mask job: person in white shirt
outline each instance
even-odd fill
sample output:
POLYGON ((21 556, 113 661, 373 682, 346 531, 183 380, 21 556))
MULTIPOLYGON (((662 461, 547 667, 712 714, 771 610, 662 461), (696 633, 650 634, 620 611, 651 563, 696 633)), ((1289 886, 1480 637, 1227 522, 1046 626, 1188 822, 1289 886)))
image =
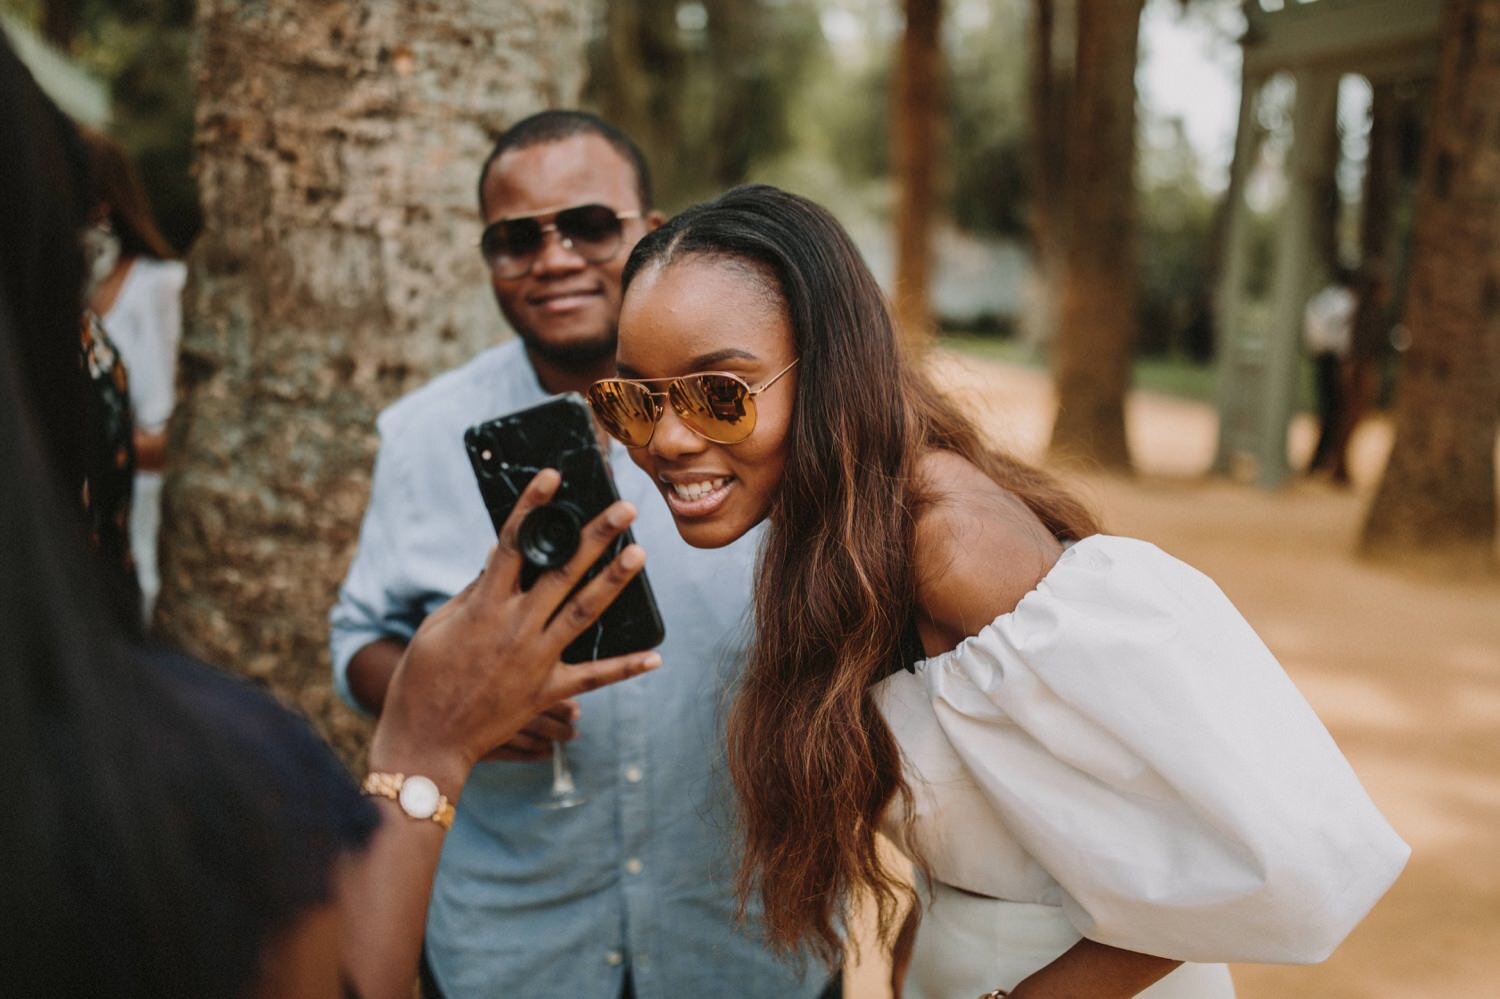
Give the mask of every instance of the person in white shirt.
MULTIPOLYGON (((1348 418, 1348 403, 1345 390, 1345 369, 1351 350, 1353 324, 1357 305, 1353 273, 1340 267, 1331 283, 1312 296, 1304 309, 1303 344, 1314 362, 1320 427, 1318 439, 1307 471, 1335 470, 1334 451, 1347 436, 1342 425, 1348 418)), ((1335 480, 1347 482, 1347 473, 1335 476, 1335 480)))
POLYGON ((1103 535, 1091 514, 1047 475, 983 444, 974 426, 903 357, 883 296, 847 233, 815 203, 768 187, 744 187, 687 211, 640 240, 625 267, 615 377, 588 392, 597 417, 656 485, 685 541, 704 549, 730 544, 765 522, 755 586, 753 647, 727 719, 729 763, 742 830, 741 895, 763 901, 770 941, 786 949, 808 941, 832 964, 841 956, 837 926, 856 898, 872 899, 889 940, 905 885, 883 864, 875 833, 883 828, 922 871, 920 922, 898 990, 925 999, 1003 995, 1220 999, 1234 994, 1225 962, 1316 962, 1325 959, 1395 881, 1410 851, 1376 808, 1321 723, 1263 643, 1211 580, 1148 542, 1103 535))
POLYGON ((136 467, 131 523, 131 547, 141 591, 143 616, 149 622, 159 583, 157 564, 157 538, 160 522, 162 473, 166 465, 166 425, 174 405, 174 378, 182 325, 181 298, 187 272, 154 222, 145 192, 125 151, 111 137, 86 129, 82 132, 89 152, 96 204, 86 239, 92 249, 89 303, 125 362, 135 427, 134 444, 136 467))

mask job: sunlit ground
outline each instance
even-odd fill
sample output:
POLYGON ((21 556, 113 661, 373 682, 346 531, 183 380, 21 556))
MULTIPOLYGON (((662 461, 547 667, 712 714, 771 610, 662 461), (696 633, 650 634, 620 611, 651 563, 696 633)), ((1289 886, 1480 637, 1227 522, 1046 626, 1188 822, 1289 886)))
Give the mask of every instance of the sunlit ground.
MULTIPOLYGON (((1213 576, 1251 621, 1322 717, 1385 814, 1414 848, 1413 860, 1397 885, 1330 960, 1315 967, 1237 966, 1234 973, 1241 997, 1347 999, 1386 995, 1425 997, 1494 997, 1500 993, 1500 686, 1500 581, 1442 581, 1359 562, 1352 555, 1359 524, 1389 448, 1389 427, 1378 421, 1364 426, 1354 441, 1353 491, 1302 481, 1275 493, 1200 477, 1213 456, 1214 410, 1202 403, 1141 392, 1129 402, 1130 438, 1141 476, 1129 481, 1086 474, 1075 479, 1103 514, 1108 531, 1149 539, 1213 576)), ((996 440, 1033 459, 1042 453, 1050 423, 1051 389, 1044 373, 948 352, 934 360, 941 377, 976 413, 996 440)), ((847 994, 861 998, 884 996, 884 970, 869 961, 853 969, 847 994)), ((1292 427, 1292 454, 1297 463, 1310 451, 1315 429, 1305 418, 1292 427)))

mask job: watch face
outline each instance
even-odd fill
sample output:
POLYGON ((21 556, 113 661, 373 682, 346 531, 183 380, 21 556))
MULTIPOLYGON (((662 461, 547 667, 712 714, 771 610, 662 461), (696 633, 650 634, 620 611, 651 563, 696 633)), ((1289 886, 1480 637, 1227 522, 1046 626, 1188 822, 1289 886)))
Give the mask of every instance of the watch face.
POLYGON ((407 815, 417 819, 426 819, 431 817, 437 810, 440 793, 433 781, 423 776, 411 776, 406 778, 401 787, 398 799, 400 806, 407 815))

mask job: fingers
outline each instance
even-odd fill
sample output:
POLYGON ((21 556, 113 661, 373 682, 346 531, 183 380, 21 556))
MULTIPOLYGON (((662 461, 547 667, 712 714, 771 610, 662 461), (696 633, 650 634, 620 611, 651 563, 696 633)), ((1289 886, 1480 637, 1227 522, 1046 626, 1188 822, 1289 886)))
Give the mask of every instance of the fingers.
POLYGON ((543 690, 543 696, 558 699, 574 696, 634 677, 658 668, 661 664, 661 657, 654 650, 574 665, 559 663, 554 667, 543 690))
POLYGON ((550 743, 545 749, 533 751, 523 751, 511 749, 508 744, 485 755, 482 760, 486 762, 538 762, 550 759, 551 755, 550 743))
POLYGON ((574 724, 581 713, 577 700, 565 699, 557 702, 541 713, 519 733, 506 743, 482 757, 483 761, 539 761, 550 757, 552 742, 570 742, 578 735, 574 724))
POLYGON ((578 550, 560 570, 543 574, 532 588, 535 600, 544 601, 549 618, 557 605, 615 540, 635 519, 636 513, 634 505, 618 500, 582 528, 578 550))
POLYGON ((538 716, 517 735, 523 736, 543 742, 567 742, 576 737, 577 729, 567 720, 561 720, 545 713, 538 716))
POLYGON ((558 611, 544 630, 544 636, 560 650, 595 622, 643 567, 645 560, 645 551, 639 545, 633 544, 628 546, 604 569, 569 599, 558 611))
POLYGON ((498 586, 506 593, 513 592, 518 585, 522 559, 517 541, 521 522, 532 510, 547 503, 556 492, 561 482, 560 474, 555 469, 543 469, 534 476, 524 489, 515 506, 499 531, 497 542, 487 558, 485 569, 479 581, 481 592, 498 586))

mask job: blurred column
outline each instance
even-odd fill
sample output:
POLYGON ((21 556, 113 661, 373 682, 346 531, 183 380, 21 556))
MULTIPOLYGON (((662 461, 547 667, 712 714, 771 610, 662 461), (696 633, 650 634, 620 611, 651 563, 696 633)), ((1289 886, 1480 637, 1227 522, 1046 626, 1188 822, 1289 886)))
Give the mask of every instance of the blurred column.
POLYGON ((1248 352, 1259 354, 1247 342, 1249 335, 1244 322, 1247 294, 1246 284, 1253 232, 1245 190, 1263 135, 1255 114, 1264 78, 1243 76, 1234 152, 1228 189, 1225 195, 1224 220, 1219 253, 1219 271, 1214 302, 1216 342, 1215 357, 1218 379, 1219 432, 1212 472, 1230 474, 1234 456, 1259 429, 1245 424, 1255 415, 1244 402, 1255 394, 1250 389, 1259 376, 1259 360, 1243 356, 1248 352))
POLYGON ((1328 279, 1328 263, 1324 251, 1320 213, 1326 211, 1327 172, 1338 142, 1335 127, 1339 74, 1332 70, 1310 69, 1297 73, 1293 128, 1294 139, 1288 165, 1288 186, 1280 220, 1272 282, 1261 434, 1257 476, 1261 486, 1277 487, 1289 473, 1286 437, 1296 399, 1303 311, 1309 298, 1328 279))

